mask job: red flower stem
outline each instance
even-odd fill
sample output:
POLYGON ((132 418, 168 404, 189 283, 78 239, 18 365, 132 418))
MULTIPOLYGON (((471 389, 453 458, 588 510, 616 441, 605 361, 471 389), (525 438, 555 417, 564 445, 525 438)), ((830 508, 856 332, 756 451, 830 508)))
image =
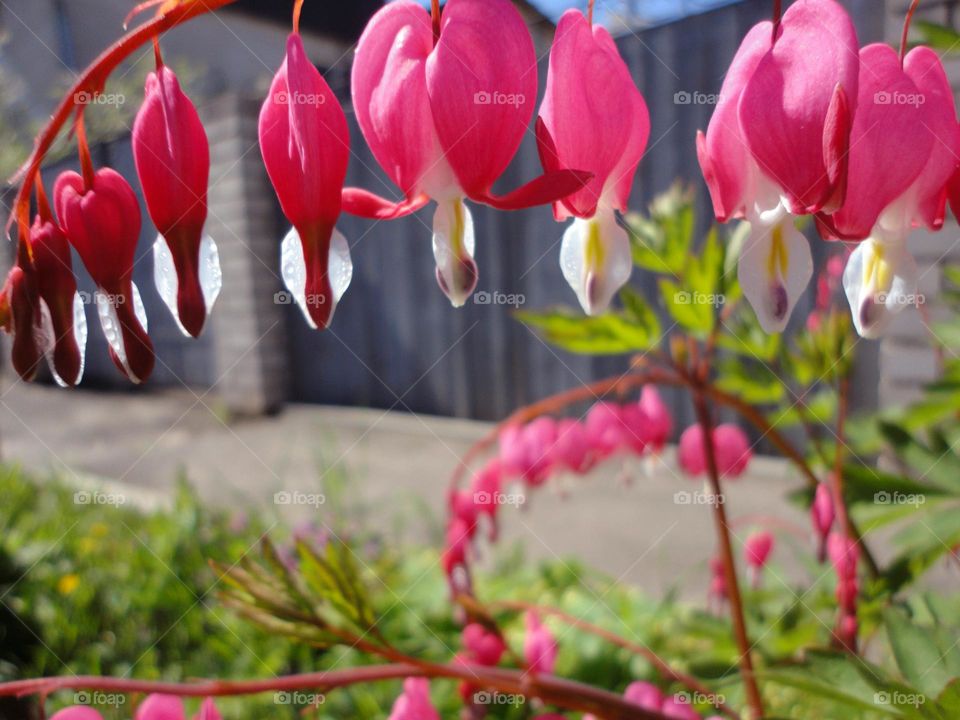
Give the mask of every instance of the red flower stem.
POLYGON ((265 679, 238 681, 220 680, 202 680, 180 683, 92 676, 55 677, 0 683, 0 696, 46 695, 59 690, 85 690, 120 693, 159 693, 185 697, 214 697, 241 696, 270 692, 318 689, 327 690, 365 683, 414 677, 428 677, 461 680, 477 686, 493 688, 504 694, 513 694, 539 698, 548 704, 577 712, 587 712, 612 720, 669 720, 661 713, 643 709, 615 694, 576 682, 546 675, 533 675, 521 670, 510 670, 452 663, 434 666, 429 672, 412 664, 394 663, 265 679))
POLYGON ((588 0, 588 5, 587 18, 588 24, 593 25, 594 9, 595 0, 588 0))
POLYGON ((431 15, 433 27, 434 46, 439 41, 441 30, 441 12, 439 0, 431 0, 431 15))
POLYGON ((48 222, 52 220, 52 213, 42 180, 41 174, 38 171, 35 181, 38 214, 42 222, 48 222))
MULTIPOLYGON (((554 616, 572 627, 596 636, 633 653, 642 656, 655 666, 662 677, 680 683, 692 691, 708 697, 715 697, 716 693, 692 676, 675 669, 648 647, 628 640, 608 630, 569 614, 558 608, 520 601, 498 601, 490 604, 489 608, 523 612, 532 611, 545 616, 554 616)), ((734 720, 739 720, 739 714, 724 703, 718 701, 713 706, 721 713, 734 720)))
POLYGON ((749 705, 755 718, 762 718, 764 713, 762 701, 754 672, 750 643, 747 633, 743 609, 743 605, 730 534, 730 530, 725 503, 721 501, 722 490, 713 440, 713 425, 706 394, 703 387, 692 388, 693 399, 698 421, 702 429, 704 449, 707 462, 708 474, 715 500, 712 505, 721 557, 723 561, 735 639, 740 652, 739 663, 749 705))
POLYGON ((164 65, 160 46, 159 41, 159 37, 155 36, 153 39, 153 44, 155 60, 155 67, 158 72, 162 69, 164 65))
POLYGON ((295 0, 293 18, 293 32, 299 35, 300 31, 300 21, 304 0, 295 0))
POLYGON ((75 130, 78 146, 79 157, 84 183, 84 192, 90 191, 93 187, 95 179, 95 172, 88 144, 82 108, 78 112, 75 124, 75 130))
POLYGON ((109 76, 117 66, 147 42, 169 30, 193 18, 231 4, 234 0, 187 0, 126 34, 116 43, 101 54, 80 76, 61 101, 46 126, 37 138, 33 152, 11 181, 24 180, 14 201, 13 209, 7 227, 8 236, 13 223, 18 223, 19 237, 26 238, 29 227, 30 199, 36 174, 53 144, 77 108, 77 99, 88 94, 92 95, 102 90, 109 76))
POLYGON ((900 58, 901 66, 903 65, 907 50, 909 32, 913 17, 918 7, 920 0, 913 0, 906 14, 901 38, 900 49, 900 58))

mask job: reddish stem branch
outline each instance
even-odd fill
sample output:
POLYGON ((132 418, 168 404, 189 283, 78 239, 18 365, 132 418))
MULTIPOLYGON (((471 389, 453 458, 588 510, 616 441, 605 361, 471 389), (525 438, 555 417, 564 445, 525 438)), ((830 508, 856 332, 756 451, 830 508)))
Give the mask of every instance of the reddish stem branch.
MULTIPOLYGON (((532 611, 542 615, 554 616, 576 629, 592 634, 648 660, 664 678, 680 683, 690 690, 707 697, 717 697, 713 691, 694 677, 673 668, 648 647, 628 640, 599 626, 571 615, 558 608, 520 601, 499 601, 491 604, 490 608, 524 612, 532 611)), ((724 703, 718 701, 713 705, 721 713, 734 720, 740 719, 738 713, 724 703)))
POLYGON ((439 41, 441 30, 441 12, 439 0, 431 0, 431 14, 433 29, 434 46, 439 41))
POLYGON ((920 0, 913 0, 906 14, 901 37, 900 49, 899 53, 900 57, 901 66, 903 65, 905 58, 907 49, 909 32, 913 17, 918 7, 920 0))
POLYGON ((718 465, 713 440, 713 424, 706 395, 701 387, 692 388, 693 399, 698 420, 702 431, 709 478, 715 499, 712 505, 721 557, 724 565, 728 598, 729 599, 735 639, 740 652, 739 663, 748 701, 755 718, 763 718, 763 706, 753 666, 750 642, 747 633, 743 609, 743 605, 730 534, 730 530, 725 503, 721 501, 722 493, 718 465))
POLYGON ((286 676, 277 678, 239 681, 207 680, 179 683, 92 676, 55 677, 0 683, 0 696, 46 695, 59 690, 84 690, 121 693, 160 693, 185 697, 216 697, 249 695, 269 692, 317 689, 328 690, 358 684, 411 677, 429 677, 462 680, 474 685, 496 689, 500 692, 539 698, 546 703, 577 712, 588 712, 610 720, 668 720, 661 713, 643 709, 615 694, 579 683, 547 675, 531 675, 523 671, 464 665, 460 662, 437 666, 428 672, 413 665, 401 663, 286 676))

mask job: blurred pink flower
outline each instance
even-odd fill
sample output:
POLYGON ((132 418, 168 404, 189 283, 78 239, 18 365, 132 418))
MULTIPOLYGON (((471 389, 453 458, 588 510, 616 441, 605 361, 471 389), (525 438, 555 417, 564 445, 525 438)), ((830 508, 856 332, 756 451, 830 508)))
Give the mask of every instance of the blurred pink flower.
POLYGON ((395 701, 388 720, 440 720, 440 716, 431 702, 429 694, 429 681, 424 678, 409 678, 404 681, 402 694, 395 701))
POLYGON ((533 612, 528 612, 525 617, 526 633, 524 641, 524 656, 530 673, 552 674, 554 669, 558 650, 554 636, 542 622, 537 614, 533 612))
POLYGON ((480 665, 491 666, 496 666, 506 650, 506 646, 502 638, 496 633, 478 623, 471 623, 464 628, 462 634, 463 645, 473 660, 480 665))
POLYGON ((671 413, 654 385, 647 384, 642 388, 639 404, 649 422, 648 441, 651 448, 656 452, 661 451, 672 433, 673 421, 671 413))

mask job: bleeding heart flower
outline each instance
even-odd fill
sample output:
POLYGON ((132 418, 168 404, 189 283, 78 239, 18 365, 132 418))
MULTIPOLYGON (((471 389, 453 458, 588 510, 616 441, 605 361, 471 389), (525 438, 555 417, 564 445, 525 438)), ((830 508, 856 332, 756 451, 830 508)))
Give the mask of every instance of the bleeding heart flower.
MULTIPOLYGON (((176 696, 157 694, 150 694, 139 706, 135 714, 135 720, 184 720, 185 714, 182 700, 176 696)), ((102 720, 101 714, 92 708, 85 706, 72 706, 56 713, 50 720, 102 720)), ((194 720, 221 720, 221 716, 216 708, 212 698, 205 698, 198 713, 194 716, 194 720)))
POLYGON ((873 44, 861 50, 861 82, 860 99, 851 142, 848 194, 843 207, 829 218, 819 217, 822 232, 829 236, 862 241, 850 256, 843 278, 856 329, 864 338, 880 337, 897 312, 917 301, 918 269, 905 244, 912 227, 923 226, 935 231, 943 225, 948 183, 957 165, 960 137, 951 87, 938 55, 928 48, 918 47, 908 54, 902 63, 894 50, 884 44, 873 44))
POLYGON ((722 478, 729 479, 734 479, 742 475, 746 469, 752 457, 752 449, 748 438, 739 426, 731 424, 721 424, 714 429, 713 437, 716 451, 718 469, 722 478))
POLYGON ((592 448, 598 459, 603 459, 618 452, 630 444, 630 440, 627 428, 620 405, 610 402, 597 402, 589 410, 586 417, 586 432, 592 448))
POLYGON ((607 29, 594 25, 577 10, 567 10, 558 23, 550 57, 546 91, 537 126, 538 145, 542 164, 548 170, 578 168, 593 174, 586 186, 553 205, 558 221, 574 215, 574 223, 564 232, 560 260, 564 275, 586 312, 592 316, 604 311, 619 288, 628 281, 633 265, 627 232, 616 222, 615 211, 625 212, 635 173, 644 152, 651 131, 647 106, 607 29))
POLYGON ((566 418, 559 421, 557 428, 557 436, 552 451, 553 459, 556 464, 578 474, 584 474, 592 468, 595 462, 595 458, 586 429, 580 422, 571 418, 566 418))
POLYGON ((832 493, 827 483, 818 483, 810 510, 812 522, 817 539, 819 561, 823 562, 826 556, 826 541, 834 524, 835 512, 832 493))
MULTIPOLYGON (((722 479, 736 479, 745 471, 752 456, 751 446, 746 435, 737 425, 723 424, 714 428, 712 437, 718 473, 722 479)), ((689 427, 682 433, 678 445, 678 461, 681 468, 689 475, 696 476, 704 474, 708 469, 702 426, 695 424, 689 427)))
POLYGON ((729 70, 706 135, 698 134, 698 155, 719 221, 744 216, 752 225, 738 267, 739 280, 765 331, 782 332, 813 271, 808 243, 788 216, 835 210, 842 204, 846 190, 847 154, 852 141, 850 134, 858 93, 858 44, 855 29, 845 10, 834 0, 798 0, 787 10, 775 32, 771 22, 758 23, 745 37, 729 70))
POLYGON ((635 681, 630 684, 624 692, 624 698, 628 701, 635 704, 644 709, 659 711, 663 704, 664 700, 663 694, 659 688, 651 683, 643 681, 635 681))
POLYGON ((463 644, 473 660, 480 665, 489 666, 497 666, 506 650, 506 646, 502 638, 495 632, 478 623, 471 623, 466 626, 462 633, 463 644))
POLYGON ((222 278, 217 247, 211 236, 203 234, 207 215, 207 190, 210 167, 210 157, 207 136, 194 105, 183 92, 174 71, 162 65, 147 76, 144 101, 135 120, 132 133, 132 147, 137 170, 149 214, 160 235, 153 246, 155 282, 159 293, 185 335, 198 337, 221 288, 222 278))
POLYGON ((35 278, 18 265, 9 270, 3 289, 0 293, 0 314, 2 314, 4 329, 13 335, 13 343, 11 357, 13 368, 24 381, 31 381, 37 373, 43 352, 39 327, 39 297, 35 278))
POLYGON ((485 515, 490 519, 489 535, 491 540, 496 539, 497 529, 497 512, 499 508, 502 483, 501 478, 501 469, 499 460, 495 458, 491 460, 472 477, 470 491, 478 515, 485 515))
POLYGON ((440 716, 430 700, 428 679, 422 678, 409 678, 404 681, 402 694, 395 701, 388 720, 440 720, 440 716))
POLYGON ((744 555, 747 565, 753 568, 760 569, 765 566, 774 547, 774 536, 769 532, 763 531, 759 531, 750 535, 746 540, 744 544, 744 555))
POLYGON ((524 426, 512 426, 504 429, 500 436, 500 464, 503 472, 522 478, 529 486, 537 486, 546 481, 553 467, 553 448, 557 435, 557 422, 551 417, 541 417, 524 426))
POLYGON ((542 622, 537 614, 531 611, 527 613, 525 617, 526 633, 524 641, 524 656, 529 672, 536 674, 553 674, 558 648, 554 636, 542 622))
POLYGON ((110 354, 115 364, 133 383, 141 383, 147 380, 153 369, 155 360, 153 347, 147 332, 147 320, 138 289, 132 280, 134 257, 139 236, 141 220, 139 204, 132 188, 120 174, 109 168, 103 168, 95 173, 85 164, 84 176, 71 171, 64 172, 57 179, 54 192, 56 211, 67 239, 76 250, 97 287, 96 302, 101 325, 110 347, 110 354))
POLYGON ((663 401, 656 387, 652 385, 644 385, 639 401, 639 405, 647 419, 648 423, 647 437, 649 446, 657 453, 661 451, 669 439, 673 428, 673 420, 669 408, 663 401))
POLYGON ((337 99, 307 55, 300 35, 294 31, 287 39, 285 59, 274 79, 260 114, 259 135, 263 159, 284 213, 294 227, 282 241, 281 272, 285 283, 312 329, 329 326, 337 304, 351 281, 353 268, 347 241, 334 227, 341 211, 341 195, 349 158, 349 134, 345 116, 337 99))
POLYGON ((675 696, 666 697, 660 709, 663 716, 677 720, 701 720, 699 715, 685 698, 683 701, 675 696))
POLYGON ((402 190, 406 198, 398 204, 352 187, 343 192, 345 210, 364 217, 393 218, 412 213, 432 199, 439 203, 433 219, 433 245, 439 285, 455 307, 463 305, 476 286, 478 274, 475 261, 473 220, 463 198, 505 209, 516 209, 555 201, 579 189, 588 178, 583 172, 561 171, 546 174, 503 196, 493 195, 492 186, 514 157, 533 113, 537 91, 537 61, 532 39, 520 14, 510 0, 449 0, 444 8, 436 44, 430 16, 413 0, 386 3, 371 19, 358 42, 352 73, 353 103, 363 135, 384 171, 402 190))
POLYGON ((48 364, 55 381, 63 387, 79 384, 83 374, 87 329, 85 312, 72 269, 72 262, 69 244, 65 235, 53 218, 38 179, 39 210, 30 232, 30 241, 39 304, 41 335, 48 364))

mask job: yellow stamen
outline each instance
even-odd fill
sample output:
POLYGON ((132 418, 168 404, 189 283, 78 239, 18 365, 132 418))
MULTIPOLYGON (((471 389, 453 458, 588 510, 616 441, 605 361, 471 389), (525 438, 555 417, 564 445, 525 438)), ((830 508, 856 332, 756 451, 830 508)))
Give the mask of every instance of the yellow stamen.
POLYGON ((587 267, 590 271, 597 272, 603 267, 605 252, 605 248, 602 241, 600 227, 600 223, 595 219, 588 220, 588 235, 585 248, 585 258, 587 267))
POLYGON ((783 235, 783 230, 782 225, 778 224, 772 229, 772 240, 770 252, 768 256, 768 273, 770 278, 774 279, 778 277, 783 278, 787 273, 789 258, 783 235))
POLYGON ((866 286, 870 284, 871 279, 873 280, 874 288, 878 290, 885 290, 889 288, 892 282, 892 269, 889 262, 887 262, 884 256, 884 247, 879 243, 870 241, 872 244, 872 252, 869 253, 864 268, 863 284, 866 286))

